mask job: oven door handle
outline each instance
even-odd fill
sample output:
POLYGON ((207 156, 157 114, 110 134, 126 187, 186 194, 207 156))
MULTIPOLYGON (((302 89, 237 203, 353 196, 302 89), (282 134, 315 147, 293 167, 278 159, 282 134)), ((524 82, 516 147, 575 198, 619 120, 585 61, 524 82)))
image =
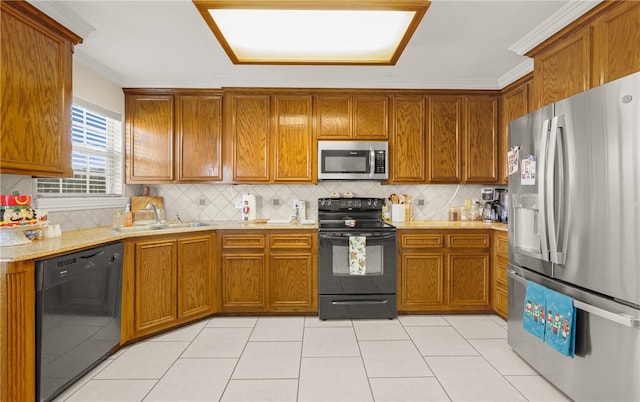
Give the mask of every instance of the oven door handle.
MULTIPOLYGON (((381 240, 392 239, 396 238, 396 233, 392 233, 377 235, 371 235, 365 234, 357 233, 351 236, 363 236, 368 240, 381 240)), ((350 236, 346 236, 327 234, 322 233, 318 235, 320 239, 335 240, 348 240, 350 236)))

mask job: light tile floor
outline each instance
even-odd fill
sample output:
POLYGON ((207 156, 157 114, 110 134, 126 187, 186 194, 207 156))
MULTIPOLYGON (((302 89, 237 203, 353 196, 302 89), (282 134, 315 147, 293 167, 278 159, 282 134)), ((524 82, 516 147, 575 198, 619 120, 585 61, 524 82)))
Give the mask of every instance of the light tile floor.
POLYGON ((394 320, 353 320, 321 321, 316 317, 217 317, 196 323, 123 348, 89 373, 58 397, 55 401, 299 401, 565 401, 569 400, 512 352, 507 343, 507 323, 495 315, 432 315, 428 316, 402 316, 394 320))

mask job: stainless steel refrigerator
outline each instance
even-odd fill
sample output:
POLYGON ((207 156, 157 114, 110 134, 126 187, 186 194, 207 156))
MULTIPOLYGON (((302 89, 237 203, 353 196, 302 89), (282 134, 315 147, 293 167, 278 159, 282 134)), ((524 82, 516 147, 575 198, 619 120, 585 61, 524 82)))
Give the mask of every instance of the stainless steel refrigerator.
POLYGON ((557 102, 512 121, 509 126, 509 296, 508 341, 513 350, 541 374, 572 399, 600 401, 640 401, 640 73, 636 73, 557 102), (575 357, 568 357, 550 347, 523 328, 525 309, 524 303, 528 280, 575 299, 575 357))

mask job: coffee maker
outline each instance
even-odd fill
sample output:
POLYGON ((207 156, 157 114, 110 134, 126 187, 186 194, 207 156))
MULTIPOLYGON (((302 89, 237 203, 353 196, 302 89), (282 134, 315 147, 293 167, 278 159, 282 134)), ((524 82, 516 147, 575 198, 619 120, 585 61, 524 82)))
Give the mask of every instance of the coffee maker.
POLYGON ((502 188, 483 188, 481 194, 481 200, 484 202, 482 215, 484 222, 498 222, 507 223, 508 217, 508 204, 507 190, 502 188))

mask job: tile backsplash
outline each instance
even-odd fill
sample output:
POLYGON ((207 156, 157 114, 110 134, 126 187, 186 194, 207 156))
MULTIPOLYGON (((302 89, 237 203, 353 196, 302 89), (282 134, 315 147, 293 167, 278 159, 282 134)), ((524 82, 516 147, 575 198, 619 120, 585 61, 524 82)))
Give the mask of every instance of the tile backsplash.
MULTIPOLYGON (((469 185, 382 185, 378 182, 362 181, 349 182, 329 181, 311 185, 285 185, 281 184, 265 185, 195 184, 172 184, 150 185, 151 194, 164 197, 165 215, 168 219, 174 219, 177 212, 185 220, 239 220, 241 216, 240 210, 236 209, 235 201, 241 198, 242 194, 255 194, 257 201, 257 218, 288 219, 294 213, 293 202, 296 198, 307 201, 307 219, 317 219, 317 198, 327 197, 333 192, 343 193, 350 192, 355 196, 372 197, 386 197, 393 193, 411 195, 414 200, 424 200, 424 206, 415 206, 414 219, 421 220, 446 220, 448 205, 462 205, 465 199, 479 199, 482 188, 495 186, 469 185)), ((49 211, 49 220, 55 223, 60 223, 63 231, 111 224, 114 209, 109 208, 59 212, 49 211)), ((28 176, 2 174, 0 178, 1 194, 8 194, 14 191, 30 195, 33 191, 32 179, 28 176)), ((141 186, 127 186, 127 194, 139 195, 141 186)))

